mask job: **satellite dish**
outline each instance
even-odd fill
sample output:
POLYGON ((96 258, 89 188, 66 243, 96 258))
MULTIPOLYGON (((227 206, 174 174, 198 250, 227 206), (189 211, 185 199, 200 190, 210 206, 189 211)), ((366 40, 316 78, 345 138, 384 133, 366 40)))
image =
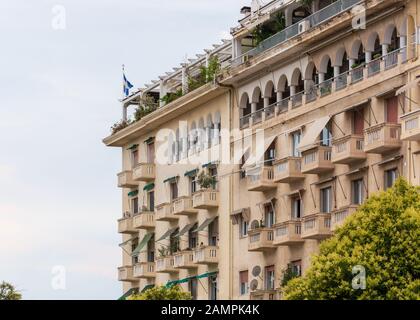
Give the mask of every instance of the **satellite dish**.
POLYGON ((254 291, 258 289, 258 284, 259 286, 258 280, 255 279, 251 281, 250 284, 250 288, 253 292, 254 291))
POLYGON ((254 266, 252 270, 252 274, 254 277, 258 277, 261 273, 261 267, 259 266, 254 266))

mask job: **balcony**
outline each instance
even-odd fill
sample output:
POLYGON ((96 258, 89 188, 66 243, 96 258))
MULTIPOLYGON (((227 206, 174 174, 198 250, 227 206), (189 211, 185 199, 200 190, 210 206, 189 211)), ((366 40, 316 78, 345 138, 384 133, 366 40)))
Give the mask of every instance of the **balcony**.
POLYGON ((133 267, 131 266, 124 266, 118 268, 118 280, 121 281, 137 281, 137 280, 133 275, 133 267))
POLYGON ((172 213, 172 205, 169 203, 164 203, 159 205, 157 205, 155 210, 156 212, 155 220, 158 221, 168 221, 168 222, 177 220, 180 218, 172 213))
POLYGON ((250 292, 250 300, 278 300, 278 291, 274 290, 257 290, 250 292))
POLYGON ((305 178, 301 171, 301 157, 288 157, 278 161, 274 165, 274 182, 281 183, 290 183, 295 182, 301 180, 305 178))
POLYGON ((401 140, 412 141, 420 141, 420 109, 419 109, 404 115, 402 116, 401 117, 402 125, 401 140))
POLYGON ((184 215, 188 216, 194 214, 198 212, 198 210, 193 207, 193 198, 190 196, 182 196, 184 197, 180 197, 173 201, 172 207, 172 211, 173 215, 177 216, 178 215, 184 215))
POLYGON ((155 278, 156 274, 155 273, 155 263, 153 262, 139 262, 141 263, 137 263, 134 267, 134 277, 137 278, 147 279, 150 278, 155 278))
POLYGON ((358 205, 351 205, 338 209, 331 213, 331 229, 332 231, 336 230, 339 226, 341 226, 346 218, 352 214, 358 209, 358 205))
POLYGON ((327 146, 317 146, 308 150, 302 151, 302 165, 301 169, 302 173, 307 174, 319 174, 330 171, 334 169, 334 165, 331 161, 331 156, 332 148, 327 146))
POLYGON ((118 232, 124 234, 131 234, 139 232, 136 230, 133 224, 133 219, 130 215, 130 217, 123 218, 118 220, 118 232))
POLYGON ((151 181, 155 179, 155 164, 149 163, 139 163, 138 165, 133 168, 133 179, 136 181, 142 181, 147 182, 151 181))
POLYGON ((118 177, 118 187, 123 188, 133 188, 138 186, 138 183, 134 181, 132 175, 132 171, 123 171, 117 175, 118 177))
POLYGON ((146 230, 155 228, 155 216, 154 212, 143 212, 133 217, 133 227, 136 229, 144 229, 146 230))
POLYGON ((327 238, 332 235, 331 228, 331 213, 319 213, 307 216, 302 219, 302 232, 301 237, 304 239, 311 239, 322 240, 327 238))
POLYGON ((180 251, 182 252, 177 252, 174 256, 174 267, 180 269, 190 269, 197 268, 197 264, 194 263, 194 252, 192 251, 180 251))
POLYGON ((275 228, 273 244, 279 246, 287 246, 291 245, 300 244, 304 241, 301 237, 301 221, 295 220, 291 220, 278 224, 275 228))
POLYGON ((333 140, 333 145, 331 159, 332 163, 339 164, 350 164, 355 162, 360 161, 366 160, 367 155, 364 151, 364 137, 361 135, 348 135, 338 139, 333 140))
POLYGON ((208 209, 217 208, 219 205, 219 192, 215 190, 207 189, 203 190, 201 190, 193 194, 193 208, 198 209, 208 209))
POLYGON ((156 272, 161 273, 176 273, 180 270, 174 268, 174 257, 172 256, 169 256, 165 257, 161 257, 156 259, 156 272))
POLYGON ((261 192, 277 188, 277 184, 273 181, 274 176, 274 172, 273 167, 263 166, 258 167, 247 170, 247 181, 248 191, 259 191, 261 192))
POLYGON ((248 239, 249 237, 248 251, 255 252, 261 251, 260 252, 272 250, 276 248, 273 243, 274 237, 274 233, 272 228, 259 228, 261 229, 250 230, 249 232, 248 239))
POLYGON ((365 129, 365 153, 377 153, 382 154, 400 148, 402 144, 401 138, 401 125, 393 123, 382 123, 369 128, 365 129))
POLYGON ((216 246, 206 246, 195 249, 194 253, 193 260, 195 264, 201 264, 208 265, 217 264, 219 261, 219 256, 218 258, 219 252, 219 248, 216 246))

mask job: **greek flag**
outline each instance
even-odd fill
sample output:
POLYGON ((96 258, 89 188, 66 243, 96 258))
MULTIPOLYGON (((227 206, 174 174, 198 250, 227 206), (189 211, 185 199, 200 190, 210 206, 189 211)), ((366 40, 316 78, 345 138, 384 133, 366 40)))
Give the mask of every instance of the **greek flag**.
POLYGON ((123 91, 126 97, 127 96, 129 95, 129 91, 133 86, 127 79, 124 73, 123 74, 123 91))

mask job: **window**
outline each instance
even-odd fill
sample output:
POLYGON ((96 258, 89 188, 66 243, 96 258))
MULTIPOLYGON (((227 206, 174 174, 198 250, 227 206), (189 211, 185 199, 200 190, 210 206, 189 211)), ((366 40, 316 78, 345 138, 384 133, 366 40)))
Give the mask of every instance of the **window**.
POLYGON ((248 222, 249 221, 245 220, 241 215, 239 223, 239 227, 240 237, 242 238, 247 236, 248 234, 248 222))
POLYGON ((171 201, 172 201, 178 198, 178 186, 176 180, 175 182, 171 182, 170 185, 170 196, 171 201))
POLYGON ((134 168, 138 163, 138 150, 136 149, 131 151, 131 160, 132 168, 134 168))
POLYGON ((188 289, 192 297, 192 300, 197 300, 197 279, 195 278, 191 278, 193 279, 188 280, 188 289))
POLYGON ((299 144, 301 139, 301 133, 300 131, 292 134, 292 156, 295 157, 300 157, 301 155, 301 154, 298 149, 299 144))
POLYGON ((322 130, 320 139, 321 141, 321 145, 324 146, 331 146, 332 144, 332 136, 331 127, 328 125, 322 130))
POLYGON ((217 300, 217 290, 218 292, 217 283, 217 276, 215 275, 213 275, 208 278, 209 288, 209 300, 217 300))
POLYGON ((292 220, 301 219, 302 205, 300 197, 295 197, 293 198, 292 199, 292 215, 291 213, 292 220))
POLYGON ((218 242, 218 220, 217 218, 211 222, 208 228, 208 233, 209 239, 208 237, 208 242, 210 246, 217 246, 218 242))
POLYGON ((395 96, 385 100, 386 108, 386 119, 387 123, 398 123, 398 97, 395 97, 395 96))
POLYGON ((385 171, 384 182, 384 188, 385 190, 393 186, 397 178, 397 169, 395 168, 393 169, 387 170, 385 171))
POLYGON ((297 276, 301 276, 302 273, 301 268, 301 260, 295 260, 297 261, 292 261, 290 265, 293 273, 297 275, 297 276))
POLYGON ((154 262, 155 258, 154 254, 155 250, 155 243, 154 236, 152 236, 152 237, 149 241, 147 245, 147 261, 150 262, 154 262))
POLYGON ((196 192, 197 190, 197 176, 193 176, 189 178, 190 180, 190 194, 192 194, 196 192))
POLYGON ((321 198, 321 203, 320 205, 322 214, 323 213, 330 213, 332 209, 332 189, 331 187, 327 187, 320 190, 321 198))
POLYGON ((275 276, 274 265, 270 266, 267 266, 265 269, 265 290, 274 290, 275 288, 275 276))
POLYGON ((356 179, 358 180, 353 180, 351 184, 352 188, 352 204, 359 205, 363 203, 363 179, 356 179))
MULTIPOLYGON (((208 174, 216 179, 214 180, 217 181, 217 176, 218 176, 217 167, 213 165, 208 168, 208 174)), ((216 182, 214 186, 213 185, 213 189, 217 189, 217 182, 216 182)))
POLYGON ((179 251, 179 237, 175 236, 179 233, 179 228, 177 228, 170 236, 170 246, 169 250, 171 255, 179 251))
POLYGON ((188 244, 190 249, 195 249, 193 248, 197 247, 198 241, 198 236, 197 232, 192 231, 195 230, 196 230, 198 226, 197 222, 189 231, 188 234, 188 244))
POLYGON ((363 135, 364 129, 364 122, 363 109, 359 109, 361 110, 357 110, 353 111, 352 115, 353 115, 352 119, 353 129, 353 133, 359 135, 363 135))
POLYGON ((138 197, 134 197, 136 198, 132 198, 131 201, 132 213, 134 214, 138 214, 139 212, 139 201, 138 197))
POLYGON ((244 270, 246 271, 240 271, 239 274, 239 289, 240 295, 244 295, 247 294, 249 289, 248 284, 248 270, 244 270))
POLYGON ((152 143, 148 143, 147 146, 146 151, 147 149, 147 162, 150 163, 154 163, 155 159, 155 147, 154 142, 150 142, 152 143))
POLYGON ((265 217, 265 227, 270 228, 272 228, 275 223, 275 214, 272 202, 264 205, 265 217))
MULTIPOLYGON (((137 248, 138 244, 138 238, 134 240, 133 240, 131 244, 131 252, 132 252, 137 248)), ((132 260, 133 264, 135 264, 139 262, 138 256, 134 256, 133 258, 132 256, 132 260)))
POLYGON ((148 211, 154 212, 154 191, 151 191, 147 193, 147 199, 148 207, 148 211))
POLYGON ((275 159, 276 155, 276 142, 274 141, 269 147, 265 153, 264 158, 264 165, 271 166, 272 166, 273 160, 275 159))

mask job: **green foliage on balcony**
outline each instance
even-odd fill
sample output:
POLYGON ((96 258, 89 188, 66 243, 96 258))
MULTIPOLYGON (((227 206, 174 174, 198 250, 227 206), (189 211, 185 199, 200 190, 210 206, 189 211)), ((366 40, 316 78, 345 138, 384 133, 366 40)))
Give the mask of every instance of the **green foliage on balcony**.
POLYGON ((313 257, 310 267, 303 277, 290 280, 284 289, 284 297, 291 300, 314 299, 327 300, 331 299, 350 300, 390 300, 409 299, 416 300, 420 299, 420 188, 409 185, 404 179, 400 178, 393 187, 384 192, 373 195, 362 205, 358 211, 347 218, 343 226, 336 230, 334 237, 321 243, 319 254, 313 257), (365 270, 365 276, 360 272, 362 266, 365 270))
POLYGON ((131 295, 133 296, 128 297, 128 300, 192 300, 191 294, 182 290, 182 288, 178 285, 168 287, 164 286, 156 286, 152 288, 148 289, 143 292, 139 294, 131 295))
POLYGON ((274 19, 267 22, 259 25, 254 29, 252 33, 253 41, 253 46, 257 46, 262 42, 268 38, 283 30, 286 26, 286 22, 284 14, 280 12, 275 15, 274 19))
POLYGON ((209 59, 208 66, 201 66, 199 75, 195 77, 189 77, 188 82, 188 87, 190 91, 192 91, 210 82, 213 82, 216 76, 220 70, 221 65, 217 57, 215 56, 214 56, 209 59))

